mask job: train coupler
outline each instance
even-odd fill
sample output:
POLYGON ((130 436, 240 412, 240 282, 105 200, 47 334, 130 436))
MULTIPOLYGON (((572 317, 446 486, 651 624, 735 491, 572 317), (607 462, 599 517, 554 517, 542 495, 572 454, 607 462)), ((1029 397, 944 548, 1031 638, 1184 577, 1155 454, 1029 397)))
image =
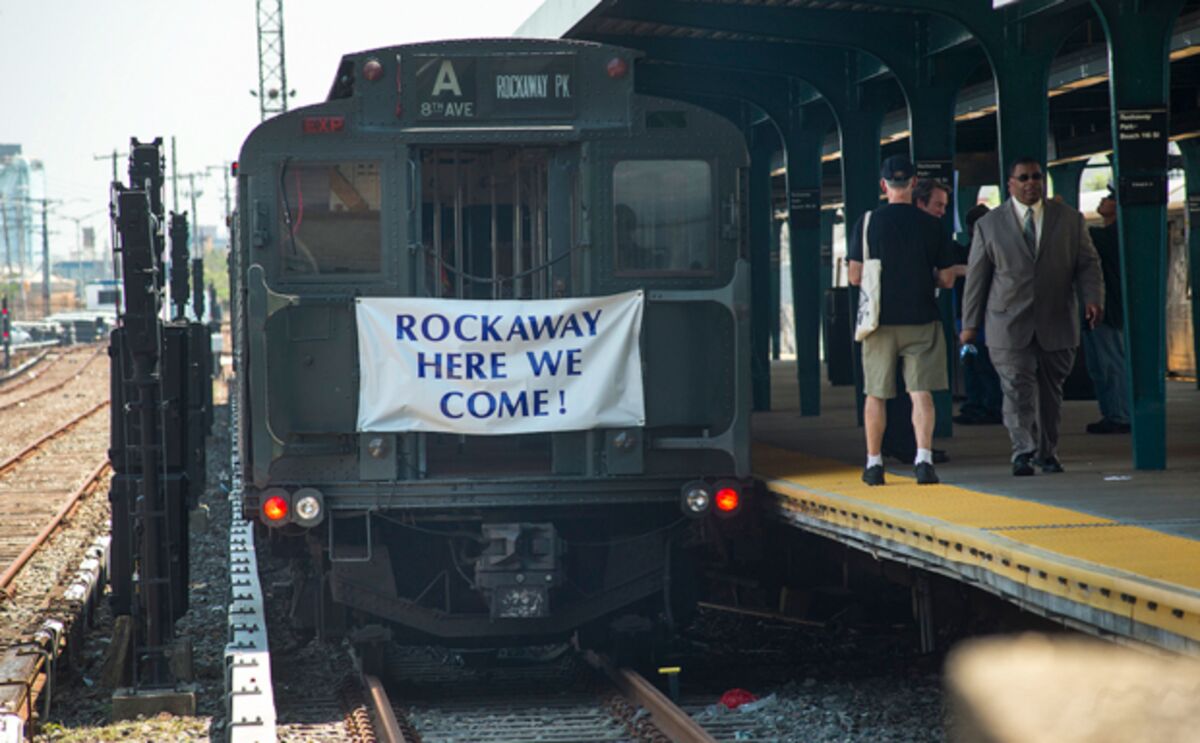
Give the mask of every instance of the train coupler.
POLYGON ((542 618, 550 615, 550 589, 561 584, 563 577, 563 546, 552 523, 498 523, 481 525, 485 547, 476 562, 475 585, 484 595, 489 605, 492 618, 542 618))

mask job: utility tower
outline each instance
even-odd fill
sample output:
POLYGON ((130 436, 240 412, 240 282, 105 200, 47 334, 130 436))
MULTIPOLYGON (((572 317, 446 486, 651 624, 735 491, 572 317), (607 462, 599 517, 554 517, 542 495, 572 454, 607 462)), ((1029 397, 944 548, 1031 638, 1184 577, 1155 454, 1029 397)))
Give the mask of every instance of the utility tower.
POLYGON ((283 14, 283 0, 256 0, 258 40, 258 60, 259 80, 257 93, 250 91, 259 100, 261 121, 287 111, 287 98, 295 92, 288 89, 286 77, 283 14))

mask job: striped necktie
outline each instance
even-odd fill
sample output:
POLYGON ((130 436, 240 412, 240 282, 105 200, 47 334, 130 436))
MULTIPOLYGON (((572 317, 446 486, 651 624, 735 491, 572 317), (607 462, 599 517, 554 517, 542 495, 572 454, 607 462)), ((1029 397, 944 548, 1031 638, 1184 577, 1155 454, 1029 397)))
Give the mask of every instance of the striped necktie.
POLYGON ((1028 207, 1025 212, 1023 227, 1023 235, 1027 246, 1033 258, 1037 256, 1037 241, 1036 228, 1034 222, 1034 213, 1032 207, 1028 207))

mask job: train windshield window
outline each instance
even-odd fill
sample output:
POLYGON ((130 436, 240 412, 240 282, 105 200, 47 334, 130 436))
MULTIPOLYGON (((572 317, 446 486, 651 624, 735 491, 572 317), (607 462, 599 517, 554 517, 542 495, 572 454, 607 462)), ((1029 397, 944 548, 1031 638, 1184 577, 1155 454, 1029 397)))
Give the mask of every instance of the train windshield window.
POLYGON ((534 148, 497 147, 493 148, 430 148, 421 153, 422 243, 425 255, 425 289, 430 296, 482 299, 489 298, 544 298, 549 296, 551 259, 548 232, 548 151, 534 148))
POLYGON ((617 272, 625 274, 707 274, 713 272, 713 212, 710 163, 699 160, 629 160, 616 163, 613 173, 614 221, 613 225, 617 272))
POLYGON ((380 220, 381 188, 380 165, 379 161, 345 161, 329 163, 307 163, 285 162, 280 171, 280 192, 281 196, 279 246, 284 273, 294 275, 369 274, 381 271, 381 235, 380 220))

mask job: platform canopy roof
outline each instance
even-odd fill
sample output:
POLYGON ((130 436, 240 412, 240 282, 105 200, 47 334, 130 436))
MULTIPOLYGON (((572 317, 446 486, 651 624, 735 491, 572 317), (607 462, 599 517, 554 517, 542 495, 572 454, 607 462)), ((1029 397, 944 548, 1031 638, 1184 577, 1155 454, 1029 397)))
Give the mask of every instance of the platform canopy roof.
MULTIPOLYGON (((1089 0, 875 0, 866 3, 835 0, 548 0, 517 28, 516 36, 597 40, 646 50, 648 61, 674 62, 693 52, 714 67, 727 66, 752 48, 771 59, 771 50, 810 49, 794 66, 777 66, 777 73, 800 79, 828 76, 831 67, 854 65, 853 79, 896 98, 882 119, 881 137, 884 145, 909 137, 911 92, 885 84, 912 71, 930 81, 946 66, 963 78, 952 109, 958 123, 981 120, 976 127, 960 127, 959 151, 996 151, 995 121, 997 87, 993 73, 1004 43, 1014 36, 1035 56, 1053 46, 1046 89, 1052 99, 1047 156, 1051 162, 1083 158, 1110 148, 1107 78, 1109 57, 1102 25, 1089 0), (849 59, 835 50, 852 50, 849 59)), ((1200 5, 1200 3, 1188 2, 1171 38, 1172 86, 1181 100, 1173 107, 1172 136, 1192 136, 1200 130, 1200 102, 1183 92, 1200 86, 1200 5)), ((823 97, 819 86, 801 84, 799 98, 794 91, 790 101, 801 103, 823 97)), ((830 159, 839 154, 838 138, 831 132, 824 153, 830 159)))

